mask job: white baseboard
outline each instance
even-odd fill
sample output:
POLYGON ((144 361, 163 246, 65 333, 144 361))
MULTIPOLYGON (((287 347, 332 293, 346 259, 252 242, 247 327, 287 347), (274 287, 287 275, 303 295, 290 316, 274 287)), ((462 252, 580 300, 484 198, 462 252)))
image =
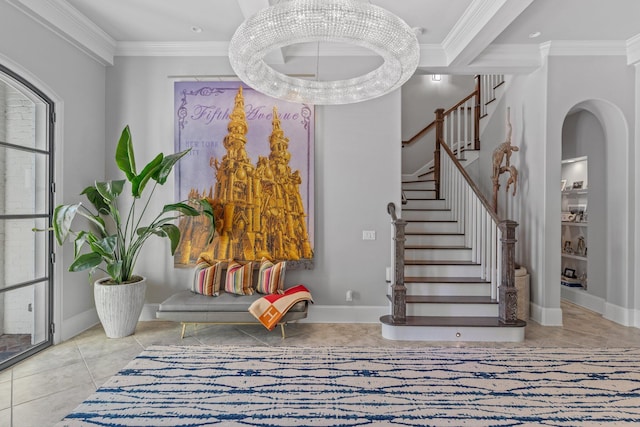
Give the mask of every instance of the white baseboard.
POLYGON ((640 310, 636 310, 638 309, 632 311, 633 316, 633 320, 632 325, 633 326, 637 328, 640 328, 640 310))
POLYGON ((61 340, 65 341, 75 336, 99 323, 97 313, 95 308, 92 308, 70 318, 62 320, 62 324, 60 328, 61 334, 61 340))
POLYGON ((562 326, 562 310, 559 308, 545 308, 538 305, 534 303, 530 303, 530 315, 531 319, 544 326, 562 326))
POLYGON ((562 286, 561 289, 561 297, 575 304, 597 313, 602 314, 605 312, 605 307, 606 301, 602 298, 588 293, 580 288, 573 288, 562 286))
POLYGON ((635 314, 633 309, 629 309, 612 304, 606 301, 605 304, 603 315, 604 318, 625 326, 634 326, 639 327, 633 323, 635 323, 634 318, 634 314, 635 314))

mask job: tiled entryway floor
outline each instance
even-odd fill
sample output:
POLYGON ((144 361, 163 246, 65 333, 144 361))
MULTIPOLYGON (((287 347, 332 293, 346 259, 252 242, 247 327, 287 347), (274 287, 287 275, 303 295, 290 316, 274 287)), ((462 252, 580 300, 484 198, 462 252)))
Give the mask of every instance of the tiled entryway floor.
POLYGON ((106 339, 102 328, 98 325, 70 340, 50 348, 0 373, 0 425, 18 427, 44 427, 54 425, 147 347, 153 345, 225 345, 258 346, 383 346, 406 347, 420 346, 541 347, 640 347, 640 329, 624 327, 603 318, 599 315, 568 303, 562 303, 564 327, 543 327, 534 322, 529 322, 524 343, 461 343, 388 341, 381 337, 380 324, 320 324, 304 323, 287 325, 287 339, 282 340, 279 329, 269 332, 261 326, 201 326, 195 331, 189 327, 186 338, 180 339, 180 324, 162 321, 139 322, 135 335, 120 339, 106 339))

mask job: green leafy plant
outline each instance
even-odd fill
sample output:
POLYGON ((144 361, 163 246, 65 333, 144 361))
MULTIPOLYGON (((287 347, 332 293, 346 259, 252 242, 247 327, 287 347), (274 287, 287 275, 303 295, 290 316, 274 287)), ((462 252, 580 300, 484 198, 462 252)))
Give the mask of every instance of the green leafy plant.
POLYGON ((75 236, 74 245, 74 259, 68 271, 77 271, 90 270, 91 275, 98 269, 106 272, 111 278, 110 283, 116 284, 129 283, 138 279, 134 274, 134 268, 141 249, 150 236, 156 236, 170 238, 172 256, 177 249, 180 239, 180 230, 173 222, 184 216, 197 216, 202 214, 210 219, 209 242, 213 237, 215 224, 212 206, 208 199, 190 200, 167 205, 146 225, 142 224, 156 187, 165 183, 174 166, 191 149, 166 156, 160 153, 137 174, 131 133, 128 124, 122 132, 116 151, 115 160, 118 167, 125 173, 126 179, 98 182, 84 189, 82 193, 92 205, 92 209, 81 203, 57 206, 54 211, 53 230, 58 244, 62 246, 70 235, 75 236), (125 215, 121 215, 119 202, 127 181, 131 186, 131 205, 125 215), (71 229, 72 223, 78 215, 88 220, 86 229, 77 232, 71 229), (148 196, 143 197, 143 193, 150 181, 148 196))

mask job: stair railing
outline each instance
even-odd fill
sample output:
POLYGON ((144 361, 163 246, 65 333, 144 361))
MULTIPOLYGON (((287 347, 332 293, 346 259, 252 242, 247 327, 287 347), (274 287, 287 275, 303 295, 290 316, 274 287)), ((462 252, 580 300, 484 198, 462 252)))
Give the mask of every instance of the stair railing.
MULTIPOLYGON (((472 248, 472 262, 479 264, 481 269, 481 278, 491 283, 491 297, 499 302, 499 313, 501 322, 508 324, 517 324, 517 294, 515 286, 515 229, 518 224, 513 221, 502 221, 493 210, 491 206, 450 148, 443 139, 437 139, 436 144, 435 165, 438 165, 440 195, 460 227, 459 232, 464 233, 465 246, 472 248)), ((442 124, 443 110, 438 110, 436 122, 442 124)))
POLYGON ((391 217, 394 231, 394 235, 393 240, 395 241, 394 248, 394 271, 393 284, 391 288, 392 314, 392 319, 395 324, 402 324, 406 323, 406 287, 404 281, 404 251, 406 238, 405 235, 405 229, 407 221, 397 217, 395 204, 391 201, 387 206, 387 210, 391 217))
MULTIPOLYGON (((504 83, 504 75, 475 75, 475 87, 473 91, 455 105, 444 112, 444 124, 442 137, 449 142, 452 149, 458 159, 464 159, 464 151, 469 149, 480 150, 480 119, 487 115, 487 106, 496 99, 495 94, 496 89, 504 83)), ((408 146, 418 141, 422 141, 425 136, 436 130, 436 119, 429 124, 410 139, 402 142, 403 146, 408 146)))
MULTIPOLYGON (((460 227, 459 231, 465 235, 465 244, 472 249, 472 260, 481 265, 482 278, 491 283, 491 297, 499 301, 499 314, 501 322, 508 324, 517 324, 517 292, 515 286, 515 229, 518 224, 512 220, 501 221, 459 161, 466 149, 480 149, 479 128, 480 119, 488 113, 486 106, 495 99, 495 89, 504 83, 504 75, 478 76, 475 90, 449 110, 437 109, 435 120, 408 141, 403 141, 403 146, 414 142, 430 132, 435 130, 434 173, 436 199, 445 199, 460 227), (447 140, 455 141, 453 150, 446 144, 447 140)), ((395 204, 389 202, 387 209, 391 217, 394 230, 394 276, 391 291, 393 323, 406 324, 406 287, 404 281, 404 250, 406 221, 397 217, 395 204)))

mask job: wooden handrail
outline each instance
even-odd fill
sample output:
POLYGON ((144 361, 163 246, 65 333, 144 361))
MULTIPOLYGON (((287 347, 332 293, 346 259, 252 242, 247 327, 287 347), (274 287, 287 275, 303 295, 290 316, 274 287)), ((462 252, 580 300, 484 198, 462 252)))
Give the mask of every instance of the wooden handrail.
POLYGON ((434 127, 436 122, 434 120, 423 129, 420 131, 415 135, 408 140, 404 141, 402 141, 402 146, 411 144, 417 140, 422 136, 425 134, 434 127))
POLYGON ((458 109, 459 107, 470 99, 475 96, 476 92, 474 91, 460 101, 455 105, 444 112, 445 117, 446 116, 450 114, 454 111, 458 109))
POLYGON ((480 150, 480 129, 481 107, 481 99, 482 95, 481 82, 481 76, 476 74, 475 78, 476 82, 475 89, 475 95, 474 118, 474 133, 475 137, 474 144, 474 150, 480 150))
POLYGON ((387 206, 387 210, 391 217, 393 221, 397 221, 398 219, 397 217, 395 204, 393 202, 389 202, 387 206))
POLYGON ((461 164, 445 141, 440 141, 440 146, 444 148, 444 149, 452 160, 453 164, 455 165, 462 175, 469 186, 474 192, 485 208, 489 214, 493 219, 496 223, 500 223, 501 221, 480 190, 471 178, 465 169, 461 164))
MULTIPOLYGON (((415 135, 408 140, 402 141, 402 145, 408 145, 414 142, 430 130, 436 125, 436 119, 430 123, 424 128, 415 135)), ((448 115, 458 108, 467 101, 476 95, 476 90, 466 97, 459 102, 454 106, 444 112, 444 116, 448 115)))

